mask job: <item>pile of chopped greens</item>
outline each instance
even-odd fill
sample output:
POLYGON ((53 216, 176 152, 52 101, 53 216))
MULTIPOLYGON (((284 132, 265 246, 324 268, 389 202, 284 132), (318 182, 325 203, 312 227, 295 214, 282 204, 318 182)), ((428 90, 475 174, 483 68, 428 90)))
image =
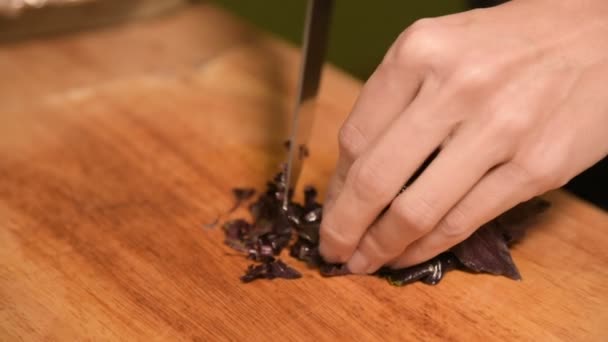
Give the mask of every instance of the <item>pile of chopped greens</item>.
MULTIPOLYGON (((280 253, 288 247, 290 256, 319 271, 324 277, 342 276, 350 274, 345 264, 333 264, 325 262, 319 253, 319 229, 323 212, 322 205, 317 202, 317 190, 313 187, 306 187, 304 191, 304 202, 300 204, 292 200, 293 191, 286 191, 284 172, 279 172, 272 180, 267 183, 266 188, 249 207, 253 220, 249 222, 243 219, 237 219, 226 222, 223 226, 226 245, 242 253, 255 264, 250 265, 240 279, 246 283, 259 279, 272 279, 277 278, 296 279, 301 277, 301 273, 287 264, 279 258, 280 253), (286 211, 282 206, 284 196, 289 196, 289 205, 286 211)), ((516 280, 522 279, 508 248, 522 238, 526 229, 533 223, 533 219, 549 207, 549 202, 537 197, 520 204, 481 227, 467 239, 432 259, 414 266, 401 269, 382 268, 372 275, 387 279, 391 285, 401 286, 418 281, 432 285, 438 284, 447 272, 456 269, 473 272, 500 275, 516 280)), ((247 188, 232 190, 237 201, 231 211, 255 196, 255 190, 247 188)))

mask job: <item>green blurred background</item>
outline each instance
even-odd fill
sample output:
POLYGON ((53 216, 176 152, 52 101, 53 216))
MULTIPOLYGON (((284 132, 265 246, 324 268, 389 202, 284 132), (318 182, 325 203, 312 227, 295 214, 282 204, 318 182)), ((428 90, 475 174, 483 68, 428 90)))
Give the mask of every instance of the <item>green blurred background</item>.
MULTIPOLYGON (((466 10, 468 5, 467 0, 415 1, 377 0, 373 1, 357 0, 336 0, 335 5, 327 59, 334 64, 358 78, 366 79, 381 60, 384 54, 398 34, 417 19, 424 17, 433 17, 466 10)), ((236 0, 215 0, 215 2, 259 27, 295 44, 300 44, 305 15, 306 0, 270 0, 258 1, 236 0)))

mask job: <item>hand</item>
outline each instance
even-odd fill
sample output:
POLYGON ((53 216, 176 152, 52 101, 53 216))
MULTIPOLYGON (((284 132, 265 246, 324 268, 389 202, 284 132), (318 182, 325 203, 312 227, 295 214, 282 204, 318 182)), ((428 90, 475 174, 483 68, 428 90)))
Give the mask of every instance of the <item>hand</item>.
POLYGON ((501 6, 419 21, 402 33, 364 87, 357 102, 339 134, 340 155, 336 171, 330 182, 321 229, 320 252, 328 262, 345 262, 352 273, 372 273, 382 266, 407 267, 427 260, 469 237, 477 228, 520 202, 561 186, 608 154, 608 3, 604 0, 571 1, 565 0, 515 0, 501 6), (400 189, 420 165, 439 146, 440 153, 413 184, 397 196, 400 189))

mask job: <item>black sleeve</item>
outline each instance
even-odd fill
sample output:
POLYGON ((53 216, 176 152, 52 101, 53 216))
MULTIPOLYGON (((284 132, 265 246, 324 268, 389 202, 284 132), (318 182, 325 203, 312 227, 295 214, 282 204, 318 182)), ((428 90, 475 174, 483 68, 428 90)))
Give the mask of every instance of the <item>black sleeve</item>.
POLYGON ((608 157, 606 157, 571 180, 564 188, 575 195, 590 202, 603 209, 608 211, 608 157))
POLYGON ((468 0, 469 7, 472 8, 485 8, 495 6, 503 3, 509 0, 468 0))

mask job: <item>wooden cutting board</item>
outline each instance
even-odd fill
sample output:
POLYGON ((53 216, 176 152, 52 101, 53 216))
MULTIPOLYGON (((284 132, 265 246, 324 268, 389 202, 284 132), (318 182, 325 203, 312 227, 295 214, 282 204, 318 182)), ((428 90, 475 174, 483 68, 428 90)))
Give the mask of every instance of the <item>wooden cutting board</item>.
MULTIPOLYGON (((452 272, 437 286, 418 284, 397 288, 378 278, 357 276, 326 279, 287 257, 286 261, 305 273, 303 279, 260 281, 242 285, 238 279, 249 262, 222 244, 222 230, 203 227, 232 206, 231 187, 254 186, 261 189, 283 161, 283 148, 294 92, 299 56, 296 49, 258 32, 218 8, 203 4, 173 15, 106 30, 0 46, 0 216, 0 340, 55 341, 100 340, 106 341, 337 340, 576 340, 608 340, 608 214, 558 190, 545 196, 554 205, 512 254, 524 278, 520 283, 503 277, 452 272)), ((322 84, 319 112, 302 183, 324 187, 336 159, 336 132, 358 94, 360 83, 328 65, 322 84)), ((242 209, 229 217, 247 217, 242 209)))

